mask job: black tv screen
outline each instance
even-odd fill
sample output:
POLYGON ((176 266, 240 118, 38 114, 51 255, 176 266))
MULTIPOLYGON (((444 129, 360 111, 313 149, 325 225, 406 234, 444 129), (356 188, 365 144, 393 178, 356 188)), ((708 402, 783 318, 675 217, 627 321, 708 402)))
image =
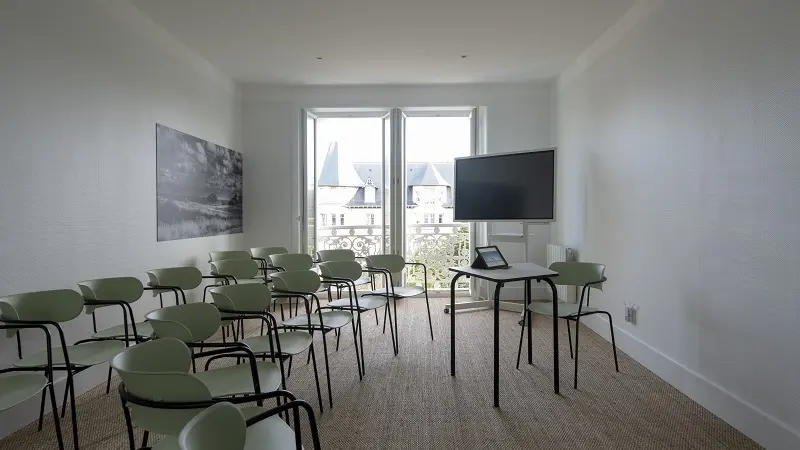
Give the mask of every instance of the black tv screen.
POLYGON ((548 149, 516 153, 509 153, 461 158, 455 159, 454 200, 454 220, 458 222, 475 221, 495 221, 508 220, 550 222, 555 220, 555 149, 548 149))

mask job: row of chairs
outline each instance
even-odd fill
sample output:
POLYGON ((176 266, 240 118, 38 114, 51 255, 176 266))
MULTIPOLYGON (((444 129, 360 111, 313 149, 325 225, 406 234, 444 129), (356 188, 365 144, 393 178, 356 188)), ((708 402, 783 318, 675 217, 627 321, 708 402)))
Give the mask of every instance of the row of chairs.
MULTIPOLYGON (((164 361, 180 362, 180 351, 166 349, 170 337, 188 347, 193 371, 195 358, 208 357, 210 362, 232 352, 236 359, 262 357, 261 363, 274 365, 248 368, 252 380, 245 375, 244 365, 203 372, 199 376, 215 401, 243 394, 262 395, 265 387, 276 393, 285 386, 284 361, 289 358, 289 376, 293 357, 307 350, 313 360, 317 391, 322 412, 320 388, 313 346, 313 332, 322 331, 325 356, 329 403, 332 407, 326 332, 335 331, 337 335, 337 350, 342 329, 348 324, 352 326, 359 378, 365 373, 361 312, 376 310, 385 306, 384 329, 388 318, 395 354, 399 351, 396 312, 393 323, 389 302, 407 296, 424 294, 428 302, 426 286, 412 290, 394 286, 393 274, 401 273, 407 264, 400 256, 382 255, 368 258, 362 266, 350 251, 320 252, 314 262, 309 255, 289 254, 284 248, 258 248, 247 252, 247 260, 239 252, 214 252, 210 255, 211 275, 204 275, 195 267, 157 269, 146 272, 150 283, 144 287, 136 277, 124 277, 90 280, 78 283, 80 294, 73 290, 57 290, 27 293, 0 298, 0 329, 17 338, 19 359, 13 366, 0 372, 26 372, 0 377, 0 410, 6 409, 42 393, 39 423, 41 429, 46 397, 50 396, 59 448, 64 448, 54 389, 54 372, 66 372, 66 385, 61 419, 70 403, 74 448, 79 448, 74 396, 74 375, 88 368, 111 360, 107 384, 108 393, 112 368, 117 370, 123 381, 120 388, 124 403, 136 407, 143 398, 129 392, 130 386, 160 385, 148 376, 141 377, 158 357, 140 357, 149 351, 171 354, 164 361), (91 315, 93 332, 90 337, 67 346, 61 325, 78 317, 82 310, 91 315), (291 317, 279 326, 269 310, 280 297, 305 302, 306 314, 291 317), (19 330, 36 328, 45 334, 45 350, 24 357, 19 330), (160 308, 147 314, 145 321, 136 322, 131 304, 140 299, 146 289, 159 298, 160 308), (116 305, 122 309, 122 324, 103 330, 97 330, 96 310, 116 305), (233 333, 233 342, 219 348, 204 342, 221 328, 231 326, 239 321, 242 341, 233 333), (246 319, 262 320, 262 335, 245 339, 241 323, 246 319), (186 292, 197 288, 207 279, 214 280, 203 288, 203 303, 187 304, 186 292), (358 299, 358 286, 368 283, 374 288, 376 274, 385 278, 383 291, 364 292, 358 299), (218 385, 234 386, 249 382, 253 390, 246 392, 227 392, 218 385), (174 294, 176 306, 164 308, 163 294, 174 294), (321 307, 317 293, 328 290, 329 304, 321 307), (204 304, 209 291, 215 305, 204 304), (337 290, 338 300, 331 299, 331 287, 337 290), (341 299, 342 291, 347 291, 349 297, 341 299), (164 338, 142 344, 153 337, 164 338)), ((281 391, 274 398, 287 400, 294 408, 305 409, 304 403, 281 391)), ((125 407, 132 449, 134 417, 143 416, 125 407)), ((163 433, 163 421, 158 419, 149 424, 145 418, 144 430, 163 433)), ((169 430, 175 437, 180 430, 173 427, 169 430)), ((171 423, 186 424, 186 419, 171 423)))

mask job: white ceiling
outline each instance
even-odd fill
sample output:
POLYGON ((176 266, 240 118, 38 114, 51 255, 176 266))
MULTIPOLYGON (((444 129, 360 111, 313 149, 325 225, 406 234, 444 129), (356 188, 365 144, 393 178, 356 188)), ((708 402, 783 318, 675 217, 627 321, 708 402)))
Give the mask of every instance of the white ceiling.
POLYGON ((538 80, 557 76, 584 50, 634 5, 634 0, 240 0, 130 0, 143 12, 195 52, 237 81, 302 84, 326 84, 504 82, 538 80))

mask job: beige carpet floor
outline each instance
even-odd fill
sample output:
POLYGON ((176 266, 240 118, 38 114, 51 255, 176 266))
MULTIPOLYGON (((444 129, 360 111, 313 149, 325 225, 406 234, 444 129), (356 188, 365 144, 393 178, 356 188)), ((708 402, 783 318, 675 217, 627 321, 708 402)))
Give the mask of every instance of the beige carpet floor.
MULTIPOLYGON (((614 371, 610 344, 584 327, 581 331, 581 359, 578 391, 572 388, 572 362, 569 358, 565 326, 561 343, 561 396, 552 392, 552 353, 550 321, 543 318, 534 321, 534 365, 523 365, 519 371, 514 368, 519 331, 517 313, 501 312, 501 409, 492 408, 492 312, 485 310, 465 311, 457 313, 457 378, 449 376, 449 316, 442 313, 445 299, 432 299, 435 340, 430 339, 423 300, 406 300, 399 304, 400 356, 393 356, 388 332, 382 336, 373 316, 364 317, 367 373, 363 381, 358 380, 350 330, 343 335, 341 351, 336 352, 333 334, 329 340, 334 407, 317 414, 323 449, 687 449, 736 449, 761 448, 748 438, 620 352, 620 374, 614 371)), ((116 390, 107 395, 101 385, 78 398, 79 433, 83 450, 128 449, 123 416, 116 390)), ((56 449, 52 418, 46 418, 44 431, 36 432, 35 422, 0 442, 0 449, 56 449)), ((288 389, 318 408, 312 372, 304 361, 295 361, 288 389)), ((323 360, 319 358, 323 397, 327 400, 323 360)), ((64 427, 68 448, 72 448, 68 414, 64 427)), ((318 336, 315 344, 321 357, 322 342, 318 336)))

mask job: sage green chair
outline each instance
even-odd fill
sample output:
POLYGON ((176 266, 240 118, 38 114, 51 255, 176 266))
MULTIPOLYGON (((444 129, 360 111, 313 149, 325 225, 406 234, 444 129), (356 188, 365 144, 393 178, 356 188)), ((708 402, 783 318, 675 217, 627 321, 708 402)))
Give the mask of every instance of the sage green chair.
MULTIPOLYGON (((574 358, 574 388, 577 389, 578 369, 578 350, 580 317, 596 314, 605 314, 609 322, 615 366, 615 371, 619 371, 612 318, 609 312, 598 309, 589 305, 591 290, 594 289, 602 291, 603 284, 607 279, 604 274, 606 265, 587 262, 557 262, 550 265, 550 270, 556 271, 559 275, 551 280, 558 286, 573 286, 581 288, 581 294, 579 303, 559 303, 558 308, 558 317, 566 320, 568 332, 570 351, 570 356, 574 358), (575 322, 575 346, 573 355, 572 339, 569 322, 575 322)), ((527 327, 523 325, 520 335, 517 363, 517 370, 519 366, 525 328, 530 328, 532 315, 553 316, 552 302, 532 301, 525 309, 525 316, 522 320, 527 321, 527 327)), ((529 363, 531 351, 529 338, 529 363)))
MULTIPOLYGON (((56 371, 66 371, 66 383, 62 413, 63 418, 69 402, 71 410, 74 446, 79 449, 75 401, 74 376, 90 367, 105 363, 125 348, 125 344, 117 340, 91 338, 76 342, 68 347, 61 324, 69 322, 77 318, 85 308, 82 296, 74 290, 62 289, 56 290, 32 292, 0 297, 0 323, 7 325, 32 325, 50 327, 56 330, 58 339, 48 343, 53 345, 52 350, 48 348, 23 357, 21 338, 18 334, 19 328, 6 328, 8 338, 18 337, 18 359, 13 365, 17 368, 32 371, 45 371, 51 375, 56 371)), ((40 425, 43 416, 44 396, 40 409, 40 425)))
POLYGON ((323 408, 317 366, 311 334, 307 331, 294 331, 278 326, 275 317, 266 310, 271 302, 271 290, 263 284, 242 284, 216 287, 210 290, 214 304, 222 314, 223 319, 237 320, 248 319, 256 319, 262 321, 261 336, 243 338, 237 342, 245 345, 257 356, 275 358, 280 362, 281 371, 284 371, 284 360, 289 359, 289 366, 285 378, 290 377, 293 357, 309 350, 312 359, 320 412, 323 408), (264 334, 264 324, 272 328, 273 333, 264 334))
POLYGON ((212 356, 206 362, 205 370, 194 375, 204 382, 214 397, 250 394, 267 391, 277 390, 283 383, 283 375, 278 366, 272 361, 256 361, 253 352, 241 343, 209 343, 204 341, 213 336, 221 326, 221 313, 214 305, 205 303, 191 303, 183 305, 170 306, 150 312, 146 316, 154 330, 154 336, 158 338, 177 338, 191 348, 198 348, 202 350, 194 356, 204 355, 212 356), (250 358, 251 363, 223 367, 209 370, 210 363, 218 358, 250 358), (219 355, 214 355, 215 351, 203 352, 204 347, 215 349, 219 355))
POLYGON ((313 259, 310 255, 301 253, 288 253, 284 254, 276 254, 271 256, 274 267, 280 271, 300 271, 311 270, 314 265, 313 259))
MULTIPOLYGON (((314 261, 310 255, 301 253, 286 253, 284 254, 275 254, 271 256, 274 269, 279 272, 291 271, 306 271, 314 269, 314 261)), ((285 320, 283 305, 288 302, 290 318, 292 315, 292 300, 295 299, 295 315, 299 314, 300 305, 301 301, 299 297, 276 293, 273 296, 276 305, 279 306, 281 313, 281 319, 285 320)), ((319 289, 322 290, 322 285, 319 289)))
MULTIPOLYGON (((357 261, 357 257, 354 251, 350 249, 332 249, 328 250, 320 250, 316 252, 317 258, 317 262, 319 262, 357 261)), ((373 273, 362 277, 354 281, 355 286, 360 286, 369 284, 371 289, 375 289, 373 273)), ((337 297, 341 299, 342 288, 346 288, 346 286, 337 286, 337 297)))
POLYGON ((259 450, 302 450, 300 433, 293 430, 284 422, 275 416, 283 410, 293 409, 297 424, 299 416, 299 409, 304 409, 307 413, 312 436, 313 449, 321 450, 318 431, 313 411, 303 400, 294 400, 278 408, 260 413, 247 419, 240 409, 229 403, 218 403, 199 413, 186 424, 179 436, 180 450, 242 450, 246 449, 259 450))
POLYGON ((284 247, 254 247, 250 249, 251 256, 255 260, 260 261, 265 271, 272 270, 276 270, 271 259, 272 255, 288 253, 288 249, 284 247))
MULTIPOLYGON (((322 281, 328 283, 347 286, 348 298, 335 300, 329 300, 328 307, 334 310, 343 310, 357 313, 356 328, 359 333, 359 338, 361 346, 361 360, 363 369, 365 373, 365 364, 363 336, 361 321, 361 312, 376 311, 381 308, 386 308, 390 323, 392 321, 388 298, 381 296, 368 296, 359 298, 355 282, 362 277, 362 265, 356 261, 331 261, 318 263, 322 281)), ((393 349, 396 349, 393 327, 390 326, 393 349)), ((339 345, 339 335, 337 335, 337 350, 339 345)))
POLYGON ((225 260, 235 260, 239 259, 250 260, 252 255, 247 251, 243 250, 234 250, 232 251, 217 251, 209 252, 209 262, 225 260))
MULTIPOLYGON (((118 354, 110 363, 121 378, 119 390, 122 402, 130 448, 135 449, 134 426, 145 430, 141 447, 146 448, 150 432, 165 436, 152 449, 179 449, 178 436, 185 425, 197 414, 212 405, 223 401, 241 405, 255 401, 258 406, 243 406, 241 411, 248 419, 264 412, 263 401, 269 399, 295 401, 294 396, 287 392, 278 390, 281 377, 272 375, 267 379, 254 377, 251 392, 242 392, 233 398, 229 390, 220 390, 217 382, 210 383, 203 373, 191 373, 195 359, 210 356, 228 355, 235 356, 241 352, 243 347, 222 346, 210 351, 193 354, 191 348, 179 339, 171 337, 164 337, 133 346, 118 354)), ((256 372, 256 358, 250 353, 247 358, 250 363, 240 366, 256 372)), ((212 305, 199 303, 168 308, 175 308, 195 305, 215 309, 212 305)))
MULTIPOLYGON (((53 384, 53 367, 51 335, 46 326, 40 325, 16 323, 6 325, 0 324, 0 330, 17 331, 24 329, 38 329, 44 331, 46 339, 47 363, 42 374, 33 372, 43 371, 38 368, 12 368, 0 369, 0 412, 10 409, 34 397, 40 393, 44 396, 49 393, 59 450, 64 450, 64 444, 53 384), (31 372, 29 373, 15 373, 17 372, 31 372)), ((41 419, 38 427, 41 432, 41 419)), ((19 340, 19 332, 16 336, 19 340)))
POLYGON ((257 262, 251 259, 233 259, 231 260, 220 260, 211 262, 211 274, 217 276, 224 277, 232 280, 234 284, 251 283, 256 283, 267 284, 268 280, 266 276, 259 273, 259 267, 257 262))
MULTIPOLYGON (((219 283, 226 284, 230 282, 230 277, 215 275, 203 275, 198 268, 190 266, 185 267, 178 267, 154 269, 146 271, 149 279, 148 286, 154 288, 153 295, 158 295, 161 299, 161 294, 167 292, 173 292, 175 296, 176 304, 187 303, 186 296, 186 292, 193 290, 200 286, 205 279, 214 280, 215 284, 204 285, 203 302, 205 302, 207 290, 219 283)), ((160 306, 163 307, 163 299, 160 306)))
MULTIPOLYGON (((126 347, 132 342, 138 343, 149 338, 153 334, 153 329, 147 321, 136 322, 133 310, 131 305, 141 298, 145 290, 155 290, 155 288, 144 287, 138 278, 130 277, 115 277, 82 281, 77 284, 83 297, 86 313, 92 316, 93 333, 91 337, 99 339, 110 339, 123 341, 126 347), (119 306, 122 310, 122 323, 99 331, 97 329, 96 313, 98 309, 110 306, 119 306)), ((112 369, 109 367, 107 376, 106 393, 109 392, 112 369)))
MULTIPOLYGON (((413 262, 407 262, 401 255, 387 254, 385 255, 372 255, 366 257, 366 270, 372 272, 381 274, 384 278, 384 288, 374 290, 369 293, 362 294, 362 296, 373 295, 385 296, 393 301, 395 313, 394 322, 397 343, 396 352, 399 352, 399 332, 397 324, 399 313, 396 306, 396 300, 424 295, 427 309, 430 333, 431 339, 434 339, 427 284, 427 268, 423 263, 413 262), (423 270, 423 286, 395 286, 395 282, 394 278, 395 274, 402 275, 405 270, 408 266, 413 267, 421 267, 423 270)), ((386 323, 384 319, 384 332, 386 323)))
POLYGON ((320 331, 322 335, 325 360, 326 374, 330 406, 333 406, 331 389, 329 360, 328 355, 326 334, 331 331, 341 332, 341 329, 349 324, 352 326, 358 373, 360 380, 363 376, 357 336, 353 315, 349 312, 341 311, 324 311, 316 294, 320 289, 321 281, 317 273, 309 270, 279 272, 272 275, 275 293, 289 295, 304 299, 306 310, 304 314, 300 314, 283 321, 283 328, 306 330, 313 335, 315 331, 320 331), (317 306, 316 310, 312 313, 315 301, 317 306))

